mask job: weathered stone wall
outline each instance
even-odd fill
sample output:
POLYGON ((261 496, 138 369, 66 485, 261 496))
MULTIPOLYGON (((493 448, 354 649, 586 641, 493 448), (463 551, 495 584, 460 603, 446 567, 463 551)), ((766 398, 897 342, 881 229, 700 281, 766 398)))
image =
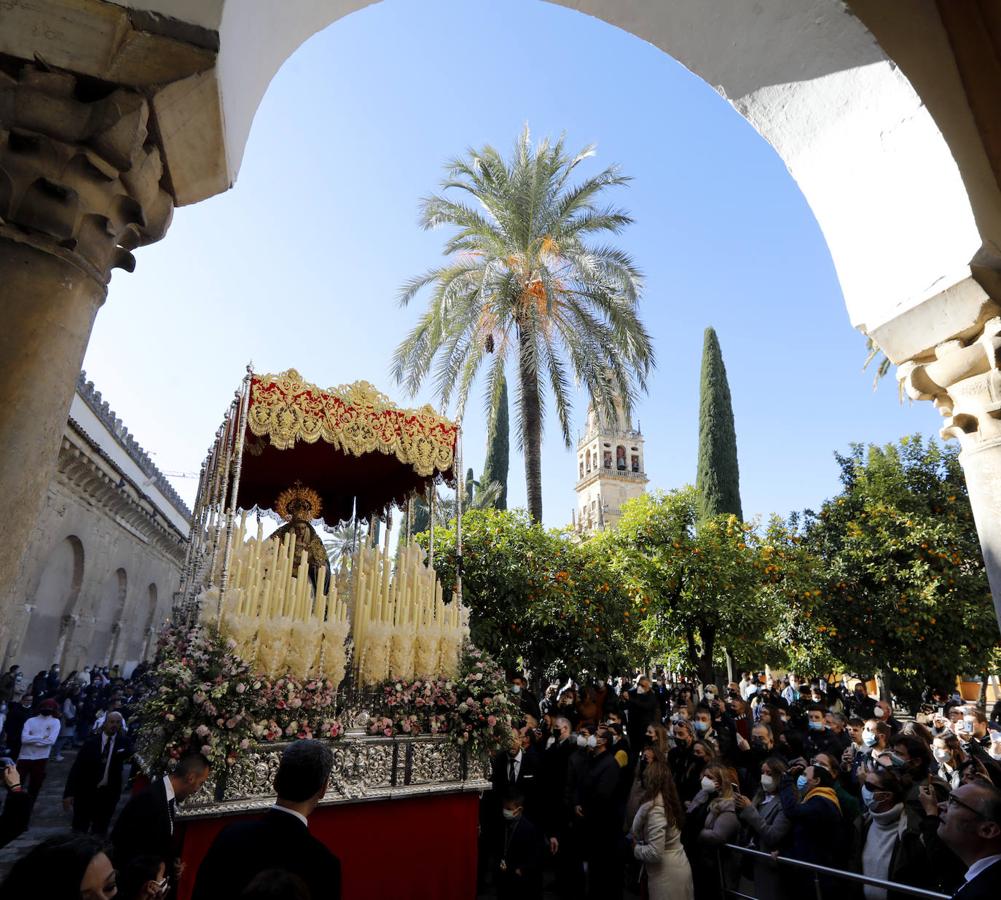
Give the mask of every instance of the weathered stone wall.
POLYGON ((66 672, 88 664, 127 663, 143 659, 152 648, 154 632, 169 614, 174 593, 179 588, 186 547, 187 509, 90 384, 81 381, 74 403, 75 417, 68 421, 61 445, 57 473, 48 488, 44 510, 30 537, 28 551, 17 580, 0 639, 0 655, 7 665, 17 661, 29 676, 58 661, 66 672))

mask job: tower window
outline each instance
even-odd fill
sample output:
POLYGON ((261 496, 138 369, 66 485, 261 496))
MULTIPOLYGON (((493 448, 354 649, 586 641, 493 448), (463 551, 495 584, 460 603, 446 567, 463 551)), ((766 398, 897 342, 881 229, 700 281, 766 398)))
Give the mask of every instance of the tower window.
POLYGON ((631 455, 631 469, 633 473, 640 473, 640 465, 639 456, 635 454, 631 455))
POLYGON ((626 467, 626 451, 624 446, 620 445, 616 449, 616 466, 618 471, 625 471, 626 467))
POLYGON ((603 456, 603 467, 606 469, 611 469, 612 465, 612 454, 610 449, 605 449, 603 456))

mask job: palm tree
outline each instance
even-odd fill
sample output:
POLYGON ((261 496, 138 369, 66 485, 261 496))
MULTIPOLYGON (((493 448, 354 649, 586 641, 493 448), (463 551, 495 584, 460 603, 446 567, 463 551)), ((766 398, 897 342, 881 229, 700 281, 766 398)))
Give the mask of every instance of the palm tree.
POLYGON ((501 397, 505 363, 510 355, 517 366, 517 410, 519 446, 524 450, 529 512, 537 522, 542 518, 541 449, 546 390, 551 392, 564 443, 572 447, 570 380, 583 385, 602 421, 614 421, 617 397, 627 415, 638 390, 644 390, 654 359, 651 340, 637 314, 642 277, 628 254, 614 247, 587 243, 595 235, 618 232, 633 220, 622 210, 598 204, 603 190, 628 182, 615 165, 573 186, 568 182, 579 165, 595 153, 592 145, 572 156, 565 151, 563 138, 533 144, 525 127, 508 162, 490 145, 447 163, 441 194, 422 200, 420 220, 424 230, 450 225, 458 230, 444 244, 448 262, 409 281, 401 290, 401 305, 406 306, 424 287, 432 287, 427 310, 394 354, 393 375, 414 394, 433 370, 434 387, 444 408, 455 396, 460 416, 484 357, 493 354, 486 380, 487 408, 493 410, 501 397), (467 192, 479 208, 443 194, 450 191, 467 192))

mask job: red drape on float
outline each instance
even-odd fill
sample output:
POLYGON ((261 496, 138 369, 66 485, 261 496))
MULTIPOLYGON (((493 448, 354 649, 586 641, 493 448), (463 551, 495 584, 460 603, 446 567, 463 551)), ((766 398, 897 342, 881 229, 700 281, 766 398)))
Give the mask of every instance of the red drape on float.
MULTIPOLYGON (((309 819, 310 832, 340 858, 342 869, 342 900, 369 900, 376 897, 397 900, 473 900, 476 896, 478 795, 473 792, 319 807, 309 819)), ((200 863, 218 832, 231 822, 254 818, 250 816, 223 816, 186 822, 181 857, 185 865, 178 889, 178 900, 189 900, 200 863)))

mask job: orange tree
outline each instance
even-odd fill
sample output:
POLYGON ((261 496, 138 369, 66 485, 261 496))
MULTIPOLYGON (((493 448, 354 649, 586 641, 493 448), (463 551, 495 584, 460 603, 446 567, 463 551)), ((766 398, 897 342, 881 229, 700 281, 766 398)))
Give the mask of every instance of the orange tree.
POLYGON ((766 552, 764 538, 750 525, 733 516, 721 515, 698 522, 695 492, 690 488, 647 494, 623 504, 621 519, 616 529, 602 533, 593 540, 594 552, 607 557, 630 593, 637 613, 641 616, 641 632, 654 655, 680 647, 686 666, 697 673, 703 683, 715 682, 716 659, 723 646, 738 648, 742 659, 768 658, 764 653, 770 634, 779 623, 781 610, 775 605, 776 590, 762 591, 767 580, 778 583, 781 579, 769 572, 766 580, 766 558, 778 558, 773 549, 766 552))
MULTIPOLYGON (((535 676, 552 679, 583 674, 604 675, 618 671, 634 660, 635 618, 630 596, 617 581, 608 561, 586 544, 575 543, 563 532, 545 529, 531 520, 526 510, 471 510, 463 516, 463 597, 471 612, 471 640, 509 669, 525 667, 535 676)), ((454 521, 449 528, 435 528, 435 568, 446 589, 456 581, 456 534, 454 521)), ((417 537, 427 547, 427 532, 417 537)))
POLYGON ((914 436, 883 447, 854 445, 848 455, 836 455, 841 468, 842 492, 815 512, 804 513, 802 532, 807 548, 823 561, 824 578, 818 590, 795 597, 796 621, 804 640, 821 640, 850 672, 881 675, 889 688, 913 703, 924 684, 949 684, 958 672, 983 672, 992 649, 998 646, 998 632, 979 544, 957 451, 914 436))

